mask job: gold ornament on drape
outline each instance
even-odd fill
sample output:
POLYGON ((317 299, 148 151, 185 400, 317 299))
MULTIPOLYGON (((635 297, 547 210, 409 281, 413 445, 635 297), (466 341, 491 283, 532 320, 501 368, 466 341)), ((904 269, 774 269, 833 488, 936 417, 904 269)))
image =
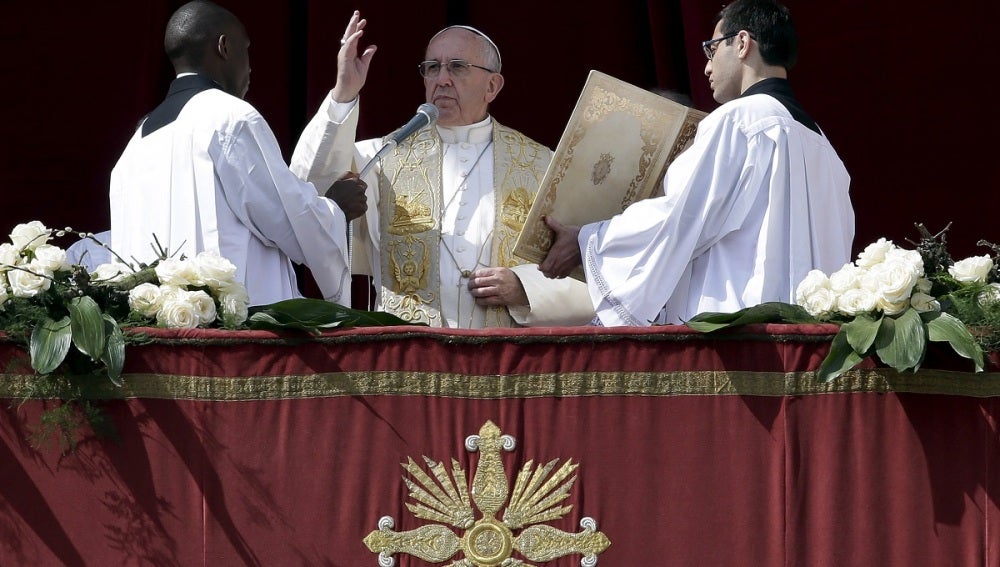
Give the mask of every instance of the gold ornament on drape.
POLYGON ((443 463, 423 457, 428 470, 417 465, 411 457, 404 466, 409 476, 402 477, 416 503, 405 503, 416 518, 437 522, 406 532, 393 532, 394 521, 389 516, 380 519, 378 528, 363 539, 372 552, 379 553, 381 564, 387 564, 393 554, 405 553, 429 562, 441 563, 461 552, 465 558, 449 564, 456 567, 533 566, 512 556, 516 552, 528 560, 542 563, 571 554, 582 554, 585 563, 596 564, 596 556, 608 548, 611 542, 590 517, 581 519, 582 532, 570 533, 542 524, 563 517, 573 506, 561 504, 568 496, 577 477, 573 474, 578 465, 569 460, 557 469, 558 458, 536 468, 532 459, 522 466, 511 490, 500 456, 500 450, 512 451, 516 442, 488 420, 478 433, 466 439, 466 449, 482 453, 469 489, 465 470, 453 458, 450 478, 443 463), (442 523, 463 531, 461 537, 442 523), (496 517, 504 509, 502 519, 496 517))

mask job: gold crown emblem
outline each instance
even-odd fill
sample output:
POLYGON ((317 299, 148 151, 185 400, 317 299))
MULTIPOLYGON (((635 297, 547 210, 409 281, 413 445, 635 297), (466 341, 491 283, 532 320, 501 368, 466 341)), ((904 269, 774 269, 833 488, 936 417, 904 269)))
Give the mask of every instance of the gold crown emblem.
POLYGON ((363 539, 370 551, 379 553, 379 565, 390 566, 395 565, 394 554, 405 553, 429 562, 444 562, 461 551, 465 558, 450 565, 458 567, 512 567, 533 565, 512 557, 514 550, 530 561, 545 562, 570 554, 582 554, 581 566, 596 566, 598 555, 610 546, 610 540, 598 528, 593 518, 583 518, 580 523, 582 531, 572 534, 541 523, 564 517, 573 507, 559 505, 567 498, 576 478, 573 474, 578 465, 569 460, 553 472, 559 460, 555 459, 536 469, 531 459, 519 470, 512 492, 500 456, 500 450, 513 451, 515 439, 502 433, 492 421, 487 421, 477 434, 466 439, 466 449, 482 453, 469 491, 466 473, 453 458, 450 478, 443 464, 423 456, 430 474, 410 459, 402 466, 412 478, 402 477, 416 503, 405 504, 415 517, 436 522, 407 532, 393 532, 394 520, 387 516, 380 519, 378 528, 363 539), (465 531, 460 537, 443 523, 465 531), (472 503, 482 516, 476 520, 472 503), (501 521, 496 514, 506 505, 501 521))

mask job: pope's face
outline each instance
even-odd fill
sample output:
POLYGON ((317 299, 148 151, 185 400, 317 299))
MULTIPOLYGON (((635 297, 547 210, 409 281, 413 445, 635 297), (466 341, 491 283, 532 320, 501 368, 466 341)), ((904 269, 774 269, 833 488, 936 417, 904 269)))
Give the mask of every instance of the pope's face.
POLYGON ((503 76, 480 67, 490 67, 485 60, 484 39, 467 30, 457 28, 444 31, 432 40, 425 53, 425 59, 441 62, 440 70, 436 76, 424 78, 426 101, 435 105, 439 110, 438 124, 445 126, 456 126, 472 124, 480 121, 487 116, 489 103, 495 99, 503 84, 503 76), (454 74, 448 70, 448 62, 456 59, 480 66, 470 66, 463 72, 454 74))

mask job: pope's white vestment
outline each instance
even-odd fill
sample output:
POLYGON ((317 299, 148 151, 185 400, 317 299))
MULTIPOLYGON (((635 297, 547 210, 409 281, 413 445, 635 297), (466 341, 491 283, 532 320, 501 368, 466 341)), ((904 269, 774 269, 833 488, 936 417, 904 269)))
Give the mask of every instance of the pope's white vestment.
MULTIPOLYGON (((449 128, 439 126, 416 133, 404 159, 411 160, 399 170, 387 171, 388 163, 377 163, 365 179, 369 187, 368 212, 354 227, 354 272, 372 275, 376 285, 376 308, 391 311, 407 319, 413 314, 431 313, 428 323, 435 326, 476 328, 512 325, 509 320, 478 306, 467 288, 468 278, 461 272, 506 264, 490 253, 501 227, 496 220, 497 194, 506 189, 502 180, 496 178, 496 159, 521 163, 523 156, 511 157, 510 152, 535 144, 532 140, 508 146, 494 143, 498 126, 490 116, 479 123, 449 128), (401 199, 403 182, 399 180, 424 160, 423 148, 430 148, 427 158, 439 160, 414 175, 422 180, 414 184, 421 198, 434 197, 426 201, 438 218, 427 218, 425 225, 415 222, 398 229, 403 238, 425 239, 428 246, 434 246, 437 263, 430 268, 439 272, 421 280, 414 278, 414 289, 394 294, 391 287, 402 279, 385 271, 395 264, 385 259, 392 254, 394 223, 400 219, 397 214, 407 203, 389 203, 383 199, 401 199), (440 241, 425 236, 440 233, 440 241)), ((312 164, 313 170, 295 172, 330 181, 350 169, 360 171, 383 145, 382 139, 361 140, 352 145, 359 114, 359 102, 337 103, 329 95, 303 133, 292 163, 312 164)), ((507 310, 513 323, 527 326, 588 324, 594 317, 585 285, 575 280, 551 280, 544 277, 534 264, 512 265, 528 296, 530 306, 512 306, 507 310)), ((536 167, 516 169, 524 177, 512 184, 525 188, 524 200, 511 209, 527 211, 552 152, 543 147, 544 156, 534 155, 536 167), (537 177, 525 174, 530 168, 537 177)), ((419 242, 397 256, 401 258, 424 245, 419 242)), ((500 255, 512 256, 502 242, 500 255)), ((507 219, 513 225, 524 220, 507 219)))

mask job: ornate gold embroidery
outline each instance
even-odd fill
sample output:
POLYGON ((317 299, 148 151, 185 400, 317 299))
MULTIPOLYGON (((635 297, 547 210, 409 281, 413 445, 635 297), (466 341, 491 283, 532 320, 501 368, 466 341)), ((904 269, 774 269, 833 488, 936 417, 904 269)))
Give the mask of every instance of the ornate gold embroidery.
POLYGON ((533 194, 523 187, 518 187, 507 194, 504 200, 502 208, 502 223, 518 233, 523 227, 532 203, 533 194))
POLYGON ((431 213, 431 207, 411 199, 410 195, 400 194, 395 197, 394 212, 389 227, 391 233, 399 235, 408 235, 429 230, 433 227, 434 223, 431 213))
MULTIPOLYGON (((515 130, 495 124, 494 139, 498 149, 494 167, 494 177, 497 187, 495 230, 492 249, 494 265, 508 267, 523 264, 524 260, 513 256, 514 245, 523 227, 542 178, 551 158, 551 151, 515 130)), ((496 326, 512 326, 506 309, 494 309, 489 314, 497 319, 496 326)))
MULTIPOLYGON (((918 372, 901 374, 891 369, 853 369, 830 383, 816 381, 814 372, 685 371, 653 372, 610 371, 490 376, 435 372, 379 371, 335 372, 299 375, 216 377, 156 374, 123 374, 124 388, 119 388, 103 382, 84 393, 84 399, 114 399, 131 398, 215 401, 251 401, 375 395, 402 396, 441 396, 459 399, 484 399, 598 396, 622 396, 665 397, 691 395, 708 396, 752 395, 757 396, 802 396, 838 393, 898 393, 939 394, 984 398, 1000 396, 1000 373, 975 373, 922 369, 918 372)), ((0 374, 0 398, 43 399, 30 387, 36 377, 24 374, 0 374)), ((52 399, 72 393, 68 391, 50 393, 52 399)))
POLYGON ((427 244, 421 240, 415 239, 411 235, 403 239, 394 241, 386 247, 393 270, 393 292, 404 295, 413 295, 427 287, 427 277, 430 266, 430 260, 427 250, 427 244))
POLYGON ((399 146, 383 160, 379 189, 382 203, 390 204, 381 218, 382 233, 381 240, 381 309, 394 314, 407 321, 440 326, 439 290, 440 286, 438 237, 440 209, 440 140, 433 128, 426 128, 399 146))
POLYGON ((466 449, 480 452, 481 456, 469 492, 465 472, 453 458, 450 478, 443 464, 424 457, 430 475, 410 458, 404 468, 412 478, 403 478, 416 504, 406 503, 407 508, 418 518, 449 524, 465 531, 461 537, 442 525, 430 525, 406 532, 393 532, 394 521, 389 516, 380 519, 377 529, 364 538, 364 542, 372 552, 379 553, 379 564, 393 565, 393 554, 406 553, 427 561, 444 562, 461 550, 465 558, 451 565, 484 567, 530 565, 512 557, 514 550, 529 560, 545 562, 571 554, 584 555, 583 564, 596 564, 596 557, 612 544, 589 517, 581 521, 582 531, 574 534, 539 524, 564 517, 573 507, 559 505, 567 498, 576 478, 573 474, 578 466, 570 460, 554 471, 559 459, 554 459, 536 469, 530 459, 518 472, 512 493, 508 489, 508 479, 500 457, 500 450, 513 451, 516 442, 510 435, 503 435, 496 425, 488 420, 476 435, 466 439, 466 449), (472 502, 482 515, 476 521, 472 502), (506 503, 502 521, 495 518, 506 503), (529 525, 515 537, 514 532, 529 525))

